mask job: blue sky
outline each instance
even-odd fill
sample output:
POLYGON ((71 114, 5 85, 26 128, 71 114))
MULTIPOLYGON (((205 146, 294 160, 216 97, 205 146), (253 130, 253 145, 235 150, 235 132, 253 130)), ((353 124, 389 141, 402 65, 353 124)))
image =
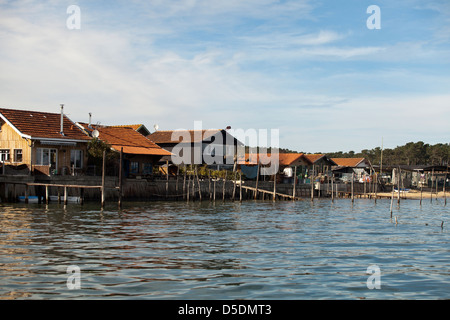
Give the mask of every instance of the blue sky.
POLYGON ((105 124, 125 124, 142 123, 152 130, 155 123, 162 130, 193 128, 194 121, 203 121, 203 129, 231 127, 237 129, 280 129, 280 147, 307 152, 359 151, 383 145, 388 148, 419 140, 431 144, 448 142, 450 111, 450 2, 446 0, 421 1, 417 0, 378 1, 374 0, 310 1, 240 0, 218 1, 209 0, 149 1, 14 1, 0 0, 0 105, 4 107, 59 112, 59 104, 64 103, 66 112, 73 121, 88 121, 88 113, 92 112, 94 122, 105 124), (381 30, 369 30, 365 24, 370 15, 366 11, 370 5, 378 5, 381 11, 381 30), (79 31, 67 29, 67 7, 77 5, 81 10, 79 31))

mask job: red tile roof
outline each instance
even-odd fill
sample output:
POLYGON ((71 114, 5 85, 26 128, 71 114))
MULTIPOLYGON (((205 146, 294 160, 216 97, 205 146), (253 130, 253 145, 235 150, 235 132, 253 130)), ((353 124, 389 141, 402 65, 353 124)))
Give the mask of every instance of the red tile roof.
POLYGON ((335 162, 337 166, 351 167, 355 167, 365 160, 365 158, 332 158, 331 160, 335 162))
MULTIPOLYGON (((122 147, 124 153, 133 154, 165 156, 171 156, 170 152, 160 147, 130 127, 114 126, 93 126, 99 133, 99 139, 111 145, 111 147, 117 151, 120 151, 122 147)), ((78 123, 86 129, 88 129, 88 125, 84 123, 78 123)))
POLYGON ((238 157, 238 164, 252 165, 256 165, 259 159, 262 162, 268 162, 269 159, 273 160, 273 156, 274 157, 278 156, 279 166, 287 166, 292 165, 296 162, 300 163, 302 162, 310 164, 308 160, 305 158, 303 153, 290 153, 268 154, 262 154, 246 153, 244 159, 238 157))
POLYGON ((61 113, 52 113, 1 108, 0 111, 1 116, 23 135, 33 138, 58 139, 73 140, 90 140, 90 138, 81 130, 65 115, 63 119, 63 131, 64 135, 60 134, 61 113))
POLYGON ((305 154, 304 156, 312 163, 314 163, 326 155, 324 154, 305 154))

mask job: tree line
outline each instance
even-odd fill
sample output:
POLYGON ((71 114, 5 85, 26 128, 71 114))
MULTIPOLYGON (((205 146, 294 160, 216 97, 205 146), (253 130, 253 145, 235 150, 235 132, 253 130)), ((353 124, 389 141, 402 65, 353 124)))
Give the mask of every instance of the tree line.
POLYGON ((440 143, 432 145, 420 141, 418 142, 410 142, 392 149, 387 148, 382 150, 379 146, 371 150, 365 149, 358 153, 353 151, 345 152, 340 151, 332 153, 326 153, 329 158, 355 158, 359 157, 368 159, 373 165, 379 165, 381 162, 381 154, 382 156, 383 165, 398 165, 447 165, 450 155, 450 144, 446 143, 447 144, 440 143))

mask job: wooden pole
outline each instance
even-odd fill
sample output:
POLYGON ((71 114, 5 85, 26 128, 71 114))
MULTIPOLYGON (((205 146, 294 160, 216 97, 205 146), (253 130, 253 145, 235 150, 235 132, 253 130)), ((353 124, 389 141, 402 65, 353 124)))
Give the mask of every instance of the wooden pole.
POLYGON ((257 197, 258 191, 259 173, 260 169, 260 164, 258 160, 257 169, 256 183, 255 188, 254 198, 256 201, 257 197))
MULTIPOLYGON (((393 208, 393 204, 394 194, 395 181, 392 181, 392 192, 391 196, 390 211, 390 215, 392 219, 393 208)), ((392 174, 393 175, 394 175, 395 169, 393 169, 392 174)))
POLYGON ((273 192, 273 200, 275 203, 276 199, 276 186, 277 174, 275 173, 274 177, 273 192))
POLYGON ((190 175, 187 183, 187 189, 186 196, 187 202, 189 202, 190 194, 190 189, 189 191, 190 187, 190 175))
POLYGON ((45 187, 45 203, 48 204, 49 204, 49 188, 47 184, 45 187))
POLYGON ((447 203, 446 190, 446 185, 448 172, 447 171, 444 179, 443 189, 444 197, 444 205, 445 207, 447 203))
POLYGON ((199 201, 201 202, 202 200, 201 187, 198 174, 198 168, 196 165, 195 170, 196 175, 199 191, 199 201))
POLYGON ((400 166, 398 169, 397 185, 398 188, 397 199, 398 204, 400 204, 400 194, 401 190, 400 185, 400 174, 401 176, 400 166))
POLYGON ((168 198, 168 194, 169 178, 169 162, 170 161, 166 160, 167 171, 166 172, 166 199, 168 198))
POLYGON ((216 199, 216 185, 217 177, 215 177, 213 187, 213 200, 215 203, 216 199))
POLYGON ((354 201, 354 177, 355 175, 353 171, 351 181, 351 200, 353 204, 354 201))
POLYGON ((28 204, 29 202, 29 187, 27 184, 25 187, 25 203, 28 204))
POLYGON ((184 172, 183 187, 183 199, 187 198, 186 197, 186 180, 187 168, 185 164, 184 167, 184 172))
POLYGON ((242 172, 239 173, 240 179, 240 186, 239 190, 240 196, 240 202, 242 202, 242 172))
POLYGON ((430 201, 432 204, 432 197, 433 187, 434 171, 434 167, 432 170, 431 184, 430 195, 430 201))
POLYGON ((233 190, 232 197, 232 201, 235 201, 236 186, 237 182, 237 173, 238 172, 234 171, 234 181, 233 190))
MULTIPOLYGON (((106 150, 104 150, 103 152, 103 156, 102 173, 102 180, 101 197, 101 207, 103 208, 105 204, 105 182, 106 158, 106 150)), ((67 196, 65 200, 66 202, 67 198, 67 196)))
POLYGON ((226 170, 224 170, 224 174, 225 174, 223 182, 223 201, 225 201, 225 194, 226 180, 227 174, 226 170))
POLYGON ((212 196, 211 181, 211 170, 208 170, 208 189, 210 201, 212 201, 212 196))
POLYGON ((333 193, 334 186, 334 182, 335 176, 333 173, 331 180, 331 198, 333 203, 334 201, 334 191, 333 193))
POLYGON ((119 209, 122 208, 122 176, 123 158, 123 147, 122 147, 120 152, 119 167, 119 180, 118 199, 118 205, 119 209))
POLYGON ((67 205, 68 199, 67 185, 66 187, 65 185, 64 190, 64 205, 67 205))
POLYGON ((295 201, 296 191, 296 182, 297 176, 296 174, 297 170, 297 166, 295 166, 294 169, 293 190, 293 201, 295 201))
POLYGON ((311 190, 311 201, 314 201, 314 178, 315 168, 313 164, 312 170, 312 174, 310 174, 311 190))

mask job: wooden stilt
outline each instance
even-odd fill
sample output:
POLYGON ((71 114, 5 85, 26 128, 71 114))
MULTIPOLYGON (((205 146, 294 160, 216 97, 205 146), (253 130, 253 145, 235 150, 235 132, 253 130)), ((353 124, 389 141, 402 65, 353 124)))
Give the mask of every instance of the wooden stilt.
POLYGON ((296 184, 297 180, 296 182, 297 177, 296 174, 297 170, 297 166, 295 166, 294 169, 293 190, 293 201, 295 201, 296 191, 296 184))
POLYGON ((259 174, 260 168, 260 164, 258 160, 257 169, 256 183, 255 187, 254 200, 258 199, 257 198, 258 190, 259 174))
POLYGON ((240 179, 240 183, 239 187, 240 185, 239 189, 240 197, 240 202, 242 202, 242 172, 239 173, 240 179))
POLYGON ((223 201, 225 201, 225 195, 226 179, 227 173, 225 169, 224 174, 225 172, 225 176, 223 180, 223 201))
MULTIPOLYGON (((104 208, 105 202, 105 189, 106 165, 106 152, 104 149, 103 153, 103 157, 102 172, 102 179, 101 198, 101 207, 104 208)), ((65 197, 65 205, 67 201, 67 197, 65 197)))
POLYGON ((120 152, 119 167, 119 180, 118 199, 118 205, 119 209, 122 208, 122 177, 123 159, 123 147, 122 147, 120 152))

